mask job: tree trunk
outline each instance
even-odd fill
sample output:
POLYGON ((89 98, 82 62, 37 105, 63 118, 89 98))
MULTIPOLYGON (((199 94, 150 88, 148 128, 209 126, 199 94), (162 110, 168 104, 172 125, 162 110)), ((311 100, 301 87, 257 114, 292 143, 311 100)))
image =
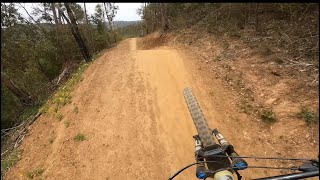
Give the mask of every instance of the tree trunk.
POLYGON ((60 8, 59 10, 64 18, 71 27, 71 31, 75 39, 78 44, 79 47, 86 62, 92 61, 91 60, 91 55, 90 55, 88 50, 81 36, 80 32, 76 23, 76 20, 70 7, 68 3, 65 3, 65 6, 67 10, 68 15, 70 19, 67 18, 64 14, 60 8))
POLYGON ((247 21, 250 22, 250 19, 251 15, 250 17, 251 9, 251 5, 252 4, 248 3, 248 8, 247 21))
MULTIPOLYGON (((149 24, 145 21, 144 20, 146 29, 146 34, 150 33, 149 32, 148 29, 148 25, 146 24, 149 24)), ((147 3, 144 3, 144 12, 143 10, 144 16, 143 14, 144 18, 146 13, 145 11, 147 6, 147 3)))
MULTIPOLYGON (((67 60, 64 49, 62 45, 62 42, 60 34, 61 34, 61 15, 59 11, 58 10, 58 15, 57 17, 56 8, 57 7, 61 7, 60 6, 59 4, 51 3, 51 8, 53 13, 55 24, 55 30, 56 34, 55 39, 57 40, 53 43, 57 45, 60 50, 61 48, 61 51, 63 55, 64 59, 63 58, 64 62, 67 60)), ((38 63, 40 68, 42 68, 43 69, 39 63, 38 63)), ((51 80, 50 81, 52 84, 51 80)), ((45 76, 47 76, 46 74, 45 76)), ((58 9, 60 8, 57 8, 58 9)))
POLYGON ((22 88, 17 85, 11 80, 9 76, 8 76, 3 72, 1 70, 1 81, 17 98, 23 103, 21 104, 28 105, 32 105, 33 103, 33 101, 31 97, 28 92, 27 92, 22 88))
POLYGON ((50 83, 52 86, 53 84, 52 79, 50 79, 48 75, 46 73, 43 67, 39 61, 37 59, 37 63, 39 67, 40 72, 41 72, 50 83))
MULTIPOLYGON (((48 35, 47 31, 40 25, 40 23, 36 21, 33 17, 34 16, 31 16, 25 7, 20 4, 20 5, 25 11, 29 17, 29 18, 33 20, 36 25, 37 28, 40 30, 41 30, 44 35, 44 37, 47 37, 48 35)), ((34 26, 35 26, 34 24, 30 24, 34 26)))
POLYGON ((105 25, 107 32, 108 30, 107 26, 106 28, 105 17, 105 13, 106 15, 108 20, 109 26, 112 32, 112 29, 111 24, 108 18, 106 5, 104 2, 104 6, 105 12, 103 15, 104 21, 104 27, 105 25))
POLYGON ((111 31, 114 39, 115 44, 116 42, 116 35, 113 28, 113 24, 112 21, 113 23, 112 19, 113 19, 112 15, 110 15, 112 16, 108 15, 105 3, 104 2, 105 11, 108 21, 110 28, 111 31))
MULTIPOLYGON (((103 14, 103 25, 107 30, 109 29, 105 27, 107 27, 106 24, 106 15, 107 17, 108 18, 106 4, 104 3, 103 2, 105 11, 103 14)), ((109 23, 110 28, 111 30, 110 21, 109 23)), ((108 20, 108 21, 109 21, 110 20, 108 20)))
POLYGON ((89 24, 88 19, 86 8, 86 3, 84 3, 84 10, 85 14, 86 24, 89 24))
POLYGON ((244 16, 245 14, 244 21, 244 27, 247 27, 248 17, 248 3, 246 3, 244 4, 245 8, 244 6, 245 11, 244 16))
POLYGON ((162 29, 164 32, 165 28, 165 20, 164 7, 164 3, 161 3, 160 5, 161 17, 161 21, 162 29))
POLYGON ((231 3, 228 3, 228 15, 227 20, 230 20, 231 8, 231 3))
POLYGON ((258 17, 259 3, 256 4, 255 15, 255 29, 258 33, 259 29, 259 25, 258 22, 259 24, 258 17))
POLYGON ((53 13, 53 16, 56 26, 59 25, 58 19, 57 16, 55 7, 54 3, 51 3, 51 9, 53 13))
POLYGON ((156 9, 156 5, 154 5, 154 18, 153 31, 157 30, 156 29, 157 23, 157 16, 156 9))
POLYGON ((162 27, 163 31, 167 30, 168 28, 168 26, 166 14, 166 8, 165 4, 166 5, 165 3, 161 3, 160 5, 161 9, 161 15, 162 27))
MULTIPOLYGON (((59 25, 62 24, 62 18, 60 12, 59 14, 59 10, 58 13, 57 17, 58 19, 58 23, 59 25)), ((56 3, 55 6, 55 8, 58 7, 61 7, 61 4, 60 3, 56 3)), ((58 9, 59 8, 57 8, 57 9, 58 9)))

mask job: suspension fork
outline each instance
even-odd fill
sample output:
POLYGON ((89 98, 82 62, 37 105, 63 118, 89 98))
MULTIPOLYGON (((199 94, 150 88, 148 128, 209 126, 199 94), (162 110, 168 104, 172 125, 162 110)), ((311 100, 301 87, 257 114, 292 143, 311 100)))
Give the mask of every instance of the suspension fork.
MULTIPOLYGON (((199 157, 199 152, 202 148, 202 144, 199 136, 197 135, 193 136, 193 137, 195 141, 195 158, 197 163, 200 161, 204 161, 205 159, 203 157, 199 157)), ((197 164, 196 170, 196 177, 200 179, 205 179, 203 178, 207 177, 207 172, 206 172, 207 170, 204 163, 200 163, 202 164, 197 164)))

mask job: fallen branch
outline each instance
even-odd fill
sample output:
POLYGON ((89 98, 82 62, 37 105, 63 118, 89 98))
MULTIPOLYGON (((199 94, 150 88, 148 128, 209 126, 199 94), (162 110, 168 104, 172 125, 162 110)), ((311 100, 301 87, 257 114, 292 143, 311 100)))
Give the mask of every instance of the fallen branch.
POLYGON ((68 67, 64 68, 63 72, 59 75, 56 85, 58 85, 61 80, 65 75, 67 72, 68 68, 66 68, 68 67))
POLYGON ((4 157, 2 156, 8 152, 10 148, 7 149, 7 150, 2 153, 1 152, 1 157, 4 157))
POLYGON ((276 76, 281 76, 281 74, 277 72, 273 71, 271 73, 276 76))
POLYGON ((25 121, 20 124, 20 125, 13 127, 5 129, 3 129, 2 128, 1 133, 5 133, 5 132, 10 130, 19 128, 20 127, 24 124, 25 124, 25 121))
MULTIPOLYGON (((26 121, 24 122, 26 123, 21 123, 19 126, 15 127, 10 130, 9 131, 13 133, 17 133, 18 134, 16 138, 12 141, 13 145, 11 146, 2 153, 1 152, 1 156, 2 156, 12 150, 16 149, 20 144, 24 138, 28 131, 29 126, 33 124, 34 122, 42 113, 40 110, 36 115, 26 121)), ((9 135, 9 132, 8 133, 9 135)))
MULTIPOLYGON (((288 59, 284 59, 280 58, 277 56, 276 57, 284 61, 285 61, 289 62, 287 61, 291 62, 292 65, 297 65, 309 67, 307 66, 314 66, 314 64, 309 63, 305 63, 301 62, 288 59)), ((294 58, 296 59, 300 58, 299 56, 298 58, 294 58)))
POLYGON ((304 19, 304 16, 310 6, 310 4, 308 4, 304 11, 301 15, 299 19, 297 20, 302 21, 300 20, 304 19))
POLYGON ((43 113, 40 111, 32 118, 31 119, 27 124, 26 126, 28 127, 33 124, 33 122, 43 113))
POLYGON ((310 84, 312 85, 320 83, 319 82, 319 72, 315 77, 315 78, 310 84))

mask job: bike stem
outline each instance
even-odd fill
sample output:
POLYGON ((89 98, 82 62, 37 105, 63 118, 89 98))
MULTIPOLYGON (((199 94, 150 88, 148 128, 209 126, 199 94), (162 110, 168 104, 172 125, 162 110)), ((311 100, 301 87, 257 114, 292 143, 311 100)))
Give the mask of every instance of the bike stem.
POLYGON ((234 148, 224 137, 216 128, 212 130, 212 132, 215 136, 222 147, 228 155, 229 156, 234 156, 229 158, 232 160, 232 166, 239 168, 236 170, 241 170, 246 169, 247 165, 248 166, 247 162, 243 159, 238 157, 233 157, 235 156, 239 156, 234 149, 234 148))
MULTIPOLYGON (((228 141, 223 137, 221 133, 219 133, 217 129, 213 129, 213 133, 216 137, 218 140, 219 144, 216 144, 216 148, 221 149, 216 151, 217 155, 221 155, 225 153, 226 153, 230 156, 239 156, 235 151, 232 145, 228 143, 228 141)), ((211 158, 217 159, 217 157, 214 157, 214 154, 208 156, 207 157, 205 152, 209 151, 205 149, 203 149, 201 141, 199 135, 192 136, 193 137, 195 141, 195 157, 197 161, 197 162, 202 161, 204 161, 206 156, 206 160, 214 160, 211 158)), ((241 179, 241 175, 236 171, 239 170, 246 169, 247 165, 246 161, 245 161, 241 158, 236 157, 232 157, 231 159, 232 161, 231 166, 236 167, 235 171, 236 175, 237 173, 238 179, 241 179)), ((200 179, 204 179, 207 177, 211 176, 213 172, 212 170, 208 170, 205 166, 205 164, 197 164, 196 173, 196 177, 200 179)))

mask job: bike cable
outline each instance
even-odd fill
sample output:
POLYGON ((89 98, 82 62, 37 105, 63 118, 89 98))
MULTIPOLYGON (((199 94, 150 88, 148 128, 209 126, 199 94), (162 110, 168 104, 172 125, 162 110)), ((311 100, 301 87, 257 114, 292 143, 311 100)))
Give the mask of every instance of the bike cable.
MULTIPOLYGON (((194 165, 199 164, 201 164, 213 162, 222 164, 226 164, 227 163, 223 163, 218 161, 198 161, 200 162, 193 163, 183 168, 174 174, 173 176, 169 177, 169 179, 167 180, 171 180, 185 170, 189 168, 194 165)), ((248 166, 245 168, 256 168, 273 169, 278 169, 295 170, 299 170, 299 168, 297 167, 279 167, 263 166, 248 166)), ((240 170, 236 167, 230 167, 228 168, 221 169, 214 171, 212 171, 212 175, 213 174, 220 171, 227 170, 232 170, 230 169, 236 170, 240 170)))
POLYGON ((245 158, 260 159, 278 160, 289 160, 304 161, 313 161, 316 159, 300 158, 292 158, 282 157, 284 158, 278 157, 267 157, 251 156, 235 156, 219 155, 210 155, 212 156, 219 157, 223 157, 238 158, 245 158))
POLYGON ((224 163, 217 161, 198 161, 198 162, 190 164, 176 172, 173 176, 169 177, 169 179, 167 180, 171 180, 185 170, 194 165, 199 164, 203 164, 207 162, 213 162, 222 164, 226 164, 228 163, 224 163))

